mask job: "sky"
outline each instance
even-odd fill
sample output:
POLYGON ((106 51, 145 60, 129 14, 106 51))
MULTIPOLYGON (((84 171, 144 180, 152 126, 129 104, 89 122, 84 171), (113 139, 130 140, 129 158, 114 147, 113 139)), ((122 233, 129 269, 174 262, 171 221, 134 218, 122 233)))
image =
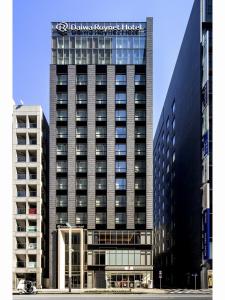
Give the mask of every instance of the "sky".
POLYGON ((92 21, 96 22, 105 21, 145 21, 147 16, 153 17, 153 125, 155 132, 174 68, 194 0, 110 0, 38 0, 13 0, 13 98, 17 105, 22 100, 25 106, 31 104, 41 105, 48 120, 49 120, 49 67, 51 60, 51 21, 92 21))

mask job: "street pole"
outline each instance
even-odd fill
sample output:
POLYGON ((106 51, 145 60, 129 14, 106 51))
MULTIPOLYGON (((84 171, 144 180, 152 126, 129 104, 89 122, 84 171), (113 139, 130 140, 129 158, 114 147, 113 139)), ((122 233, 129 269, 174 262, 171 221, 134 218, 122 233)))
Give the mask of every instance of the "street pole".
POLYGON ((68 284, 70 294, 71 292, 71 272, 72 274, 71 270, 72 256, 72 249, 71 245, 72 239, 72 229, 73 228, 69 227, 69 277, 68 284))
POLYGON ((197 278, 198 274, 196 273, 191 275, 194 277, 194 281, 195 289, 196 291, 197 283, 197 278))
POLYGON ((159 278, 160 280, 160 290, 161 288, 161 278, 159 278))
POLYGON ((196 289, 196 282, 197 274, 195 274, 195 291, 196 289))

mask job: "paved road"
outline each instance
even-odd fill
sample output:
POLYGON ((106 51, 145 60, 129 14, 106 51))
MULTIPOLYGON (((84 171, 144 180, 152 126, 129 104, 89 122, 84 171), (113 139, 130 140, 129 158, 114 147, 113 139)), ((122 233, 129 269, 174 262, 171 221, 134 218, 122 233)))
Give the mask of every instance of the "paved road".
POLYGON ((163 295, 145 295, 141 294, 125 295, 92 295, 74 295, 76 294, 70 295, 55 295, 51 294, 53 295, 32 295, 34 296, 26 295, 17 295, 13 296, 13 300, 52 300, 56 299, 57 300, 67 300, 72 299, 76 300, 81 299, 88 300, 86 299, 97 300, 105 299, 110 300, 136 300, 134 299, 143 300, 141 299, 146 300, 148 299, 153 300, 167 300, 165 299, 172 300, 211 300, 213 296, 209 295, 190 295, 192 294, 177 295, 173 294, 173 295, 169 294, 163 295))

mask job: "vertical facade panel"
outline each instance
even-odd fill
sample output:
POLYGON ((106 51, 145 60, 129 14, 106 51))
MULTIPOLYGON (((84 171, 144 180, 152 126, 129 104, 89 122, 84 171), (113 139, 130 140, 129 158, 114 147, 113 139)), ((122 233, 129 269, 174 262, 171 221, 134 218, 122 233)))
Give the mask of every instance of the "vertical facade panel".
POLYGON ((134 79, 135 69, 134 65, 128 65, 127 68, 127 229, 134 229, 135 225, 134 220, 135 208, 134 204, 135 200, 135 191, 134 187, 135 183, 135 174, 134 170, 135 158, 135 123, 134 119, 135 113, 134 90, 134 79))
POLYGON ((153 95, 153 82, 152 78, 153 60, 152 58, 153 40, 152 36, 153 32, 153 18, 147 18, 147 30, 146 53, 146 229, 153 229, 153 167, 152 163, 153 155, 152 156, 153 148, 152 144, 153 136, 153 95))
POLYGON ((96 188, 95 183, 95 163, 96 159, 95 155, 96 151, 96 123, 95 119, 96 103, 95 86, 96 84, 95 65, 88 65, 88 79, 87 96, 88 100, 87 109, 88 118, 87 125, 87 135, 88 139, 87 152, 88 156, 87 161, 88 170, 87 177, 88 185, 87 196, 88 196, 87 225, 88 229, 95 229, 95 192, 96 188))
POLYGON ((107 229, 115 229, 115 66, 107 66, 107 229))
POLYGON ((56 104, 57 100, 56 89, 57 82, 56 65, 51 65, 50 68, 50 140, 49 147, 50 145, 49 158, 49 163, 50 167, 49 172, 49 195, 50 199, 49 204, 49 254, 50 252, 49 261, 49 270, 50 286, 56 287, 56 251, 55 236, 54 232, 56 229, 56 104))
POLYGON ((76 105, 76 86, 75 82, 76 78, 76 65, 69 65, 68 68, 68 222, 72 225, 76 224, 75 220, 76 202, 76 191, 75 187, 76 179, 76 170, 75 165, 76 161, 75 154, 76 141, 75 136, 75 127, 76 105))

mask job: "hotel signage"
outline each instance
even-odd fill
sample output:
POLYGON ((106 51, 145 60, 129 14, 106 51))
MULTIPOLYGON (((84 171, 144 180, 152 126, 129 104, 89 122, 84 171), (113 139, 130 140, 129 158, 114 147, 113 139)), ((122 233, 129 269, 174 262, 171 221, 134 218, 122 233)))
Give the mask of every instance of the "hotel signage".
POLYGON ((93 24, 89 25, 81 25, 83 24, 78 25, 75 23, 73 23, 61 22, 56 24, 56 30, 61 33, 65 34, 68 32, 76 33, 85 32, 90 32, 90 31, 98 33, 105 32, 105 33, 110 32, 123 32, 125 31, 130 32, 134 32, 141 31, 144 29, 141 24, 139 25, 134 25, 136 24, 131 25, 120 23, 122 24, 110 25, 93 24))

